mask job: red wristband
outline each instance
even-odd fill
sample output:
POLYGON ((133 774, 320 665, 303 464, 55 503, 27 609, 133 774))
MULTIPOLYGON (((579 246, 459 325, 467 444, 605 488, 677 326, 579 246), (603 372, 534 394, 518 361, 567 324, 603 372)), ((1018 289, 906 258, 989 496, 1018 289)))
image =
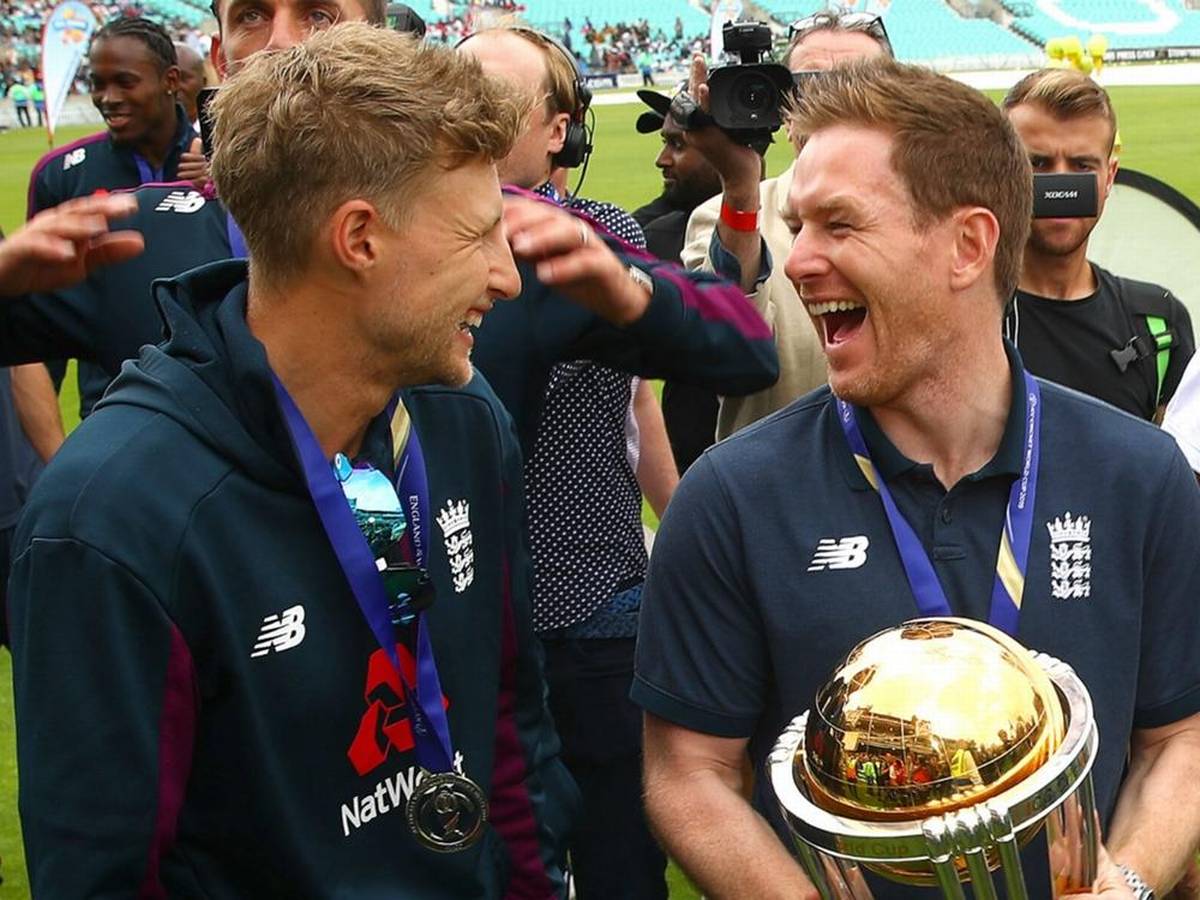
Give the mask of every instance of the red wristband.
POLYGON ((720 220, 735 231, 746 232, 754 232, 758 230, 758 211, 745 211, 734 209, 722 200, 720 211, 720 220))

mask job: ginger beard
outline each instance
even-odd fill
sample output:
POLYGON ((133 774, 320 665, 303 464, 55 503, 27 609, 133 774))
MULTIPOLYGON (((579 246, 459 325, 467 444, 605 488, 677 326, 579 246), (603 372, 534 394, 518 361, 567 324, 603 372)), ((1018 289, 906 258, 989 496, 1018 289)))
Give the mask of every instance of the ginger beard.
MULTIPOLYGON (((916 286, 910 287, 865 285, 854 302, 862 304, 856 308, 828 310, 829 304, 805 304, 826 356, 827 376, 832 390, 839 398, 860 407, 887 406, 908 391, 946 361, 947 331, 945 319, 926 301, 929 295, 916 286)), ((848 306, 847 301, 835 305, 848 306)))

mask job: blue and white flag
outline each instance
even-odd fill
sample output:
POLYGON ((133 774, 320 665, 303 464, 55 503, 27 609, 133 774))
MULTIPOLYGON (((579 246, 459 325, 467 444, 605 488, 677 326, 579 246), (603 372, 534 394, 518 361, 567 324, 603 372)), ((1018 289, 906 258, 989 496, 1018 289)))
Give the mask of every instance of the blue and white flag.
POLYGON ((56 124, 84 55, 87 51, 93 33, 97 26, 97 21, 89 6, 79 0, 65 0, 53 9, 45 23, 42 38, 41 71, 46 99, 47 128, 52 142, 56 124))

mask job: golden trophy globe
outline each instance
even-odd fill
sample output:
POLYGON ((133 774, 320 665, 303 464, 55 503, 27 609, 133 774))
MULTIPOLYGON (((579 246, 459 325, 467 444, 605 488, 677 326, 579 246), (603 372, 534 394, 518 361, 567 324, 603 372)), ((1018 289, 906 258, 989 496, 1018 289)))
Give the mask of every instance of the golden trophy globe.
POLYGON ((861 868, 903 883, 938 886, 947 898, 965 898, 964 882, 980 900, 997 897, 995 878, 1003 879, 1008 898, 1057 897, 1088 890, 1095 879, 1099 841, 1091 770, 1099 744, 1089 694, 1069 666, 1044 654, 1032 653, 1002 632, 980 621, 948 617, 913 620, 870 637, 851 651, 814 698, 813 707, 790 722, 768 758, 767 772, 804 868, 824 900, 868 900, 872 897, 861 868), (1052 885, 1026 886, 1018 850, 1046 826, 1052 885))

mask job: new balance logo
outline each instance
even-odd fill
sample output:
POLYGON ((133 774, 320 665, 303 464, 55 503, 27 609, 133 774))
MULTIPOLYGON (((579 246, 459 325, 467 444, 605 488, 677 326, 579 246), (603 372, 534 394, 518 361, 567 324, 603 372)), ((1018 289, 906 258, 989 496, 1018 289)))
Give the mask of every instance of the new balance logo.
POLYGON ((852 536, 839 539, 825 538, 819 540, 816 551, 807 571, 811 572, 829 569, 837 570, 860 568, 865 562, 869 541, 866 536, 852 536))
POLYGON ((205 198, 197 191, 172 191, 156 206, 155 211, 160 212, 172 212, 189 214, 197 211, 205 205, 205 198))
POLYGON ((304 609, 300 604, 285 610, 281 613, 265 616, 250 658, 265 656, 273 650, 277 653, 293 648, 301 643, 306 633, 304 622, 304 609))
POLYGON ((64 155, 63 160, 63 171, 67 171, 76 165, 83 163, 86 158, 86 148, 80 147, 64 155))

